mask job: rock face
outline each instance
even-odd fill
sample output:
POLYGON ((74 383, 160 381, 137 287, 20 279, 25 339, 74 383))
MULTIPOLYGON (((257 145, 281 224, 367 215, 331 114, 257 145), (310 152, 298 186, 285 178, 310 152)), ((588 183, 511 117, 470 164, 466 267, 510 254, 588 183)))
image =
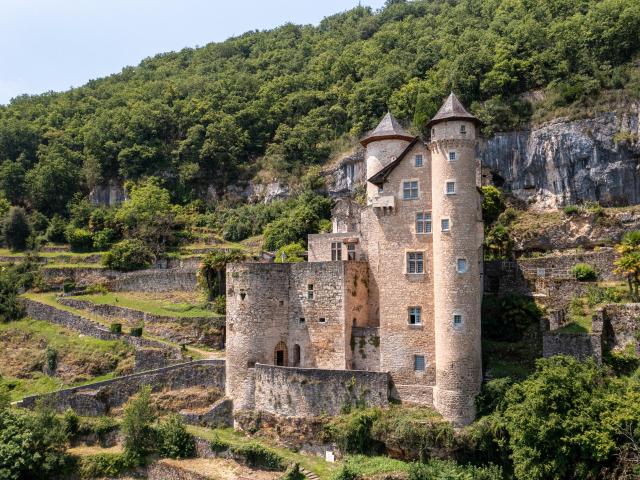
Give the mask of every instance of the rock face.
POLYGON ((327 180, 327 189, 330 196, 337 198, 353 195, 358 185, 363 185, 366 181, 366 171, 364 149, 359 147, 356 151, 344 157, 331 172, 327 180))
POLYGON ((616 111, 600 114, 592 118, 573 121, 558 119, 531 130, 498 134, 480 143, 478 153, 486 173, 491 172, 495 184, 513 192, 515 196, 532 204, 534 208, 543 209, 587 201, 597 201, 606 206, 628 205, 640 203, 640 180, 638 176, 638 164, 640 160, 639 128, 640 104, 633 104, 623 111, 616 111))

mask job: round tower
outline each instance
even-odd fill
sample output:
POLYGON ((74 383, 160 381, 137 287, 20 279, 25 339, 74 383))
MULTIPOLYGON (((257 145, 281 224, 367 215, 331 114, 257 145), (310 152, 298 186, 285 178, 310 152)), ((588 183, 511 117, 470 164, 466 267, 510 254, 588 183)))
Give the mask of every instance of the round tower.
POLYGON ((482 232, 481 197, 477 189, 476 174, 476 128, 479 121, 464 108, 452 92, 436 115, 427 126, 431 132, 432 198, 433 238, 433 268, 436 384, 433 392, 434 406, 444 417, 457 425, 469 424, 475 417, 475 397, 481 387, 481 318, 482 232))
MULTIPOLYGON (((375 129, 364 138, 361 143, 366 149, 366 178, 370 179, 390 164, 402 153, 413 139, 397 121, 389 111, 375 129)), ((378 187, 371 182, 367 182, 367 198, 369 204, 375 198, 382 195, 379 191, 378 187)))

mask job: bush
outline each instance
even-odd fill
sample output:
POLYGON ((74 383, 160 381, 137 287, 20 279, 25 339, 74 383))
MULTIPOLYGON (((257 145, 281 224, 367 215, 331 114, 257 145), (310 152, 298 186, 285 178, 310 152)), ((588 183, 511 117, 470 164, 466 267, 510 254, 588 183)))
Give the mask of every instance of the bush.
POLYGON ((349 414, 338 417, 328 424, 326 432, 331 439, 336 442, 340 450, 345 453, 366 454, 376 453, 381 450, 381 444, 372 437, 372 430, 374 423, 380 416, 380 412, 377 408, 367 410, 357 410, 349 414))
POLYGON ((75 281, 71 279, 68 279, 63 282, 63 291, 64 293, 68 293, 74 290, 76 287, 75 281))
POLYGON ((194 437, 186 430, 180 417, 176 415, 171 415, 169 419, 161 424, 158 429, 159 441, 159 454, 163 457, 178 459, 183 458, 189 458, 194 456, 196 447, 194 437))
POLYGON ((46 239, 50 242, 55 243, 64 243, 66 239, 65 233, 66 225, 64 219, 60 215, 56 214, 51 218, 45 234, 46 239))
POLYGON ((30 223, 33 231, 38 234, 44 234, 48 228, 49 222, 46 216, 41 213, 37 211, 33 211, 30 216, 30 223))
POLYGON ((122 332, 122 324, 120 323, 114 323, 110 324, 110 332, 113 334, 121 334, 122 332))
POLYGON ((428 464, 422 463, 415 463, 410 465, 409 470, 408 480, 448 480, 452 479, 477 480, 503 480, 502 470, 496 466, 481 467, 471 466, 461 466, 452 461, 432 460, 428 464))
POLYGON ((306 476, 302 473, 300 467, 298 463, 295 463, 289 467, 285 473, 279 480, 305 480, 306 476))
POLYGON ((575 205, 568 205, 563 208, 563 210, 564 214, 568 216, 576 215, 581 213, 581 209, 579 206, 575 205))
POLYGON ((4 221, 2 228, 3 235, 6 243, 11 250, 17 251, 21 251, 26 249, 29 238, 31 234, 31 227, 24 209, 20 207, 12 207, 4 221))
POLYGON ((623 295, 614 287, 602 287, 595 285, 589 285, 586 294, 589 306, 593 307, 599 304, 606 303, 620 303, 623 299, 623 295))
POLYGON ((100 251, 105 251, 112 245, 116 238, 116 232, 110 228, 106 228, 97 232, 92 235, 93 246, 95 250, 100 251))
POLYGON ((132 327, 130 330, 130 335, 134 337, 141 337, 143 333, 143 327, 141 326, 137 326, 139 327, 132 327))
POLYGON ((114 245, 108 252, 104 254, 102 262, 106 266, 114 270, 125 271, 129 271, 143 269, 149 267, 155 261, 155 257, 149 248, 140 240, 124 240, 114 245))
POLYGON ((483 219, 486 225, 491 225, 496 221, 505 207, 503 199, 502 192, 496 187, 487 185, 482 187, 482 211, 483 219))
POLYGON ((513 383, 512 379, 508 377, 503 378, 496 378, 483 383, 481 391, 476 398, 476 403, 478 416, 481 416, 489 414, 493 412, 503 404, 505 395, 507 391, 513 383))
POLYGON ((79 252, 84 252, 91 251, 93 247, 92 235, 90 231, 82 228, 75 228, 71 226, 66 229, 66 238, 70 246, 72 251, 79 252))
POLYGON ((118 453, 102 453, 88 456, 85 456, 80 459, 79 470, 80 477, 84 479, 91 479, 107 477, 118 477, 125 471, 136 466, 126 454, 118 453))
POLYGON ((217 314, 221 315, 225 315, 226 311, 226 296, 222 295, 219 295, 214 299, 213 304, 213 311, 217 314))
POLYGON ((578 263, 571 268, 571 274, 579 281, 593 281, 597 279, 597 273, 595 269, 592 265, 584 263, 578 263))
POLYGON ((210 447, 213 452, 220 453, 229 450, 230 446, 231 445, 227 442, 219 438, 218 434, 214 434, 214 436, 210 443, 210 447))
POLYGON ((332 478, 332 480, 358 480, 361 478, 353 468, 347 465, 343 465, 341 469, 336 472, 332 478))
POLYGON ((63 418, 63 427, 65 432, 70 439, 74 437, 79 433, 80 420, 78 416, 73 409, 67 408, 64 413, 63 418))
POLYGON ((304 257, 305 249, 302 245, 295 243, 284 246, 277 250, 275 257, 275 263, 298 263, 304 261, 304 257))
POLYGON ((231 451, 236 455, 243 457, 249 466, 254 467, 260 467, 272 470, 281 471, 285 469, 285 461, 281 456, 272 450, 265 447, 257 443, 252 442, 247 444, 231 447, 231 451))
POLYGON ((123 434, 124 440, 123 444, 125 452, 132 460, 139 464, 143 463, 147 455, 154 451, 157 443, 157 437, 152 425, 156 418, 156 414, 154 409, 151 404, 150 399, 151 388, 146 386, 141 389, 139 394, 129 400, 124 409, 124 413, 121 430, 123 434))
POLYGON ((56 349, 48 345, 45 350, 45 355, 47 367, 50 372, 55 372, 57 367, 58 357, 58 353, 56 349))

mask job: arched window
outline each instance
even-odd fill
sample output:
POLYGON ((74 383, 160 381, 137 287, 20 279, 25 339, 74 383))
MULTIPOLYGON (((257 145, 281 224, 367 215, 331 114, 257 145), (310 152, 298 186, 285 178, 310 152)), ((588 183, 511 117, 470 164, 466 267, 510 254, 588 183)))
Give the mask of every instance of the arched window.
POLYGON ((288 356, 287 347, 284 342, 280 341, 275 347, 274 356, 274 364, 277 366, 288 366, 288 356))
POLYGON ((294 353, 293 362, 293 366, 295 367, 299 367, 301 362, 301 350, 300 345, 296 344, 294 346, 294 350, 293 355, 294 353))

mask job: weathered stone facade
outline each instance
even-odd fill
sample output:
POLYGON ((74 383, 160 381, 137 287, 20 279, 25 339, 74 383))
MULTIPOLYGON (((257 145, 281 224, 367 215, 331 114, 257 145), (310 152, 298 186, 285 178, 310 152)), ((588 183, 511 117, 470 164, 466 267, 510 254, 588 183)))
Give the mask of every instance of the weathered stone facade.
MULTIPOLYGON (((294 374, 297 368, 321 369, 325 383, 360 369, 388 374, 393 386, 383 391, 403 402, 435 406, 448 420, 464 425, 474 418, 474 400, 481 383, 480 321, 482 262, 482 229, 479 163, 475 156, 477 122, 452 94, 429 125, 432 131, 430 144, 405 132, 389 113, 363 141, 367 183, 367 199, 364 208, 350 200, 341 200, 334 210, 333 233, 309 236, 308 264, 240 264, 227 267, 227 396, 234 401, 234 410, 261 409, 275 414, 296 415, 300 412, 280 395, 266 394, 260 384, 266 376, 272 381, 294 374), (284 367, 270 370, 256 363, 284 367)), ((310 405, 319 393, 302 389, 295 405, 310 405)), ((366 402, 387 402, 367 395, 366 402)), ((335 406, 322 406, 335 413, 335 406)))

